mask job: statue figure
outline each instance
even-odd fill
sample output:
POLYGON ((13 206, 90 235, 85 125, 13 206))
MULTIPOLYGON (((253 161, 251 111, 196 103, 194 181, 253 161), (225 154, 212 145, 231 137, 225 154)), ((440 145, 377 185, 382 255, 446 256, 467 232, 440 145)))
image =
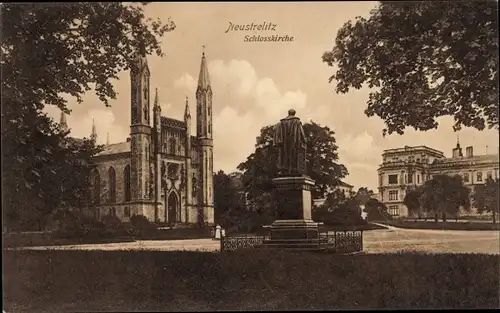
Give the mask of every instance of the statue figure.
POLYGON ((274 126, 274 145, 278 151, 278 155, 277 166, 280 175, 296 175, 305 174, 306 170, 305 165, 306 137, 300 119, 295 116, 296 112, 294 109, 289 109, 287 117, 281 119, 279 123, 274 126))

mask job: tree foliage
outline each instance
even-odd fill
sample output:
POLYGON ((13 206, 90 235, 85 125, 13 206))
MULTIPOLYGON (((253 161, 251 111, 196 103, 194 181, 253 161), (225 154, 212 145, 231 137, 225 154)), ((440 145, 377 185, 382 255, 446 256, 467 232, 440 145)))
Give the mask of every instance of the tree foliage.
POLYGON ((402 133, 407 126, 419 130, 429 130, 438 126, 436 118, 442 116, 453 116, 455 120, 454 128, 458 130, 461 126, 474 127, 481 130, 486 126, 498 128, 498 5, 496 1, 439 1, 397 2, 382 1, 371 13, 369 18, 357 17, 355 21, 349 21, 338 31, 333 50, 325 53, 323 59, 329 66, 336 66, 336 73, 329 79, 336 82, 336 93, 347 93, 351 88, 359 89, 365 84, 374 89, 370 94, 365 112, 367 116, 377 115, 385 121, 386 127, 382 133, 402 133))
POLYGON ((243 191, 239 189, 235 181, 238 178, 233 178, 229 175, 226 174, 221 170, 214 175, 214 200, 215 222, 225 228, 238 224, 238 220, 242 218, 241 214, 244 210, 245 202, 243 191))
MULTIPOLYGON (((338 163, 338 149, 333 131, 314 122, 303 124, 305 134, 307 139, 306 156, 306 169, 307 173, 316 183, 315 187, 312 191, 312 195, 313 199, 323 198, 328 192, 329 188, 336 186, 341 178, 345 177, 348 172, 344 165, 338 163)), ((271 194, 274 187, 272 181, 277 175, 276 156, 277 158, 276 150, 272 147, 273 135, 273 126, 267 126, 262 128, 256 144, 255 152, 250 155, 247 160, 239 165, 238 169, 243 172, 243 182, 250 201, 258 202, 257 206, 268 205, 273 203, 271 194)))
POLYGON ((434 213, 436 217, 441 214, 445 222, 446 214, 457 215, 459 212, 461 206, 466 210, 470 210, 470 203, 469 190, 465 185, 464 187, 462 179, 459 175, 451 176, 450 176, 444 174, 435 176, 424 184, 420 198, 420 202, 424 211, 427 212, 434 213))
POLYGON ((392 218, 388 212, 388 209, 385 204, 376 199, 370 198, 365 204, 364 212, 367 213, 366 220, 369 221, 389 221, 387 220, 393 219, 392 218))
POLYGON ((487 212, 492 213, 493 217, 493 222, 496 223, 496 216, 499 212, 499 186, 500 180, 488 177, 484 185, 477 185, 472 196, 473 205, 477 210, 478 213, 482 214, 483 212, 487 212))
POLYGON ((417 188, 413 190, 412 190, 406 194, 404 200, 403 199, 403 204, 407 207, 410 214, 416 214, 420 215, 421 211, 421 207, 420 198, 422 196, 423 190, 422 188, 417 188))
POLYGON ((66 104, 66 95, 73 97, 81 104, 83 94, 93 89, 105 105, 117 96, 110 80, 116 79, 119 72, 127 69, 142 45, 147 53, 155 52, 162 56, 159 39, 164 33, 175 28, 171 20, 164 24, 145 18, 143 10, 144 4, 100 3, 4 3, 1 8, 2 18, 1 68, 2 76, 2 160, 2 176, 4 213, 13 218, 20 218, 24 211, 31 212, 34 206, 48 210, 55 206, 80 200, 80 188, 69 187, 60 195, 55 192, 63 184, 72 184, 68 179, 73 179, 60 174, 65 170, 69 174, 82 169, 74 157, 81 157, 85 162, 97 149, 88 142, 77 146, 64 140, 68 134, 61 131, 43 111, 45 106, 54 105, 66 113, 71 113, 66 104))

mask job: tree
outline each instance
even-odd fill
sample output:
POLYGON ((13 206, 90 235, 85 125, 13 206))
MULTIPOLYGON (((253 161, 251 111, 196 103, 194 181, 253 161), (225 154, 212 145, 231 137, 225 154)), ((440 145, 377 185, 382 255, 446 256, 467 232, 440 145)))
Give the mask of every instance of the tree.
POLYGON ((313 210, 312 214, 315 221, 322 222, 326 225, 359 225, 365 223, 361 216, 360 201, 354 198, 347 198, 341 190, 336 190, 327 194, 325 201, 323 204, 313 210))
POLYGON ((458 215, 461 206, 466 210, 470 210, 470 204, 469 189, 463 185, 462 179, 459 175, 451 176, 442 174, 434 176, 431 180, 426 181, 423 187, 420 202, 423 208, 427 212, 431 212, 435 214, 435 221, 437 222, 439 214, 441 214, 443 221, 446 221, 446 214, 458 215))
POLYGON ((355 21, 349 21, 338 31, 333 50, 325 53, 322 60, 330 66, 336 66, 336 73, 330 77, 330 82, 336 81, 336 93, 347 93, 351 88, 360 89, 365 85, 375 89, 370 95, 365 112, 367 116, 377 115, 385 121, 386 127, 382 133, 403 133, 406 126, 423 131, 438 127, 436 118, 442 116, 453 116, 455 120, 454 128, 459 130, 462 125, 479 129, 498 127, 498 32, 498 5, 496 1, 439 1, 395 2, 383 1, 372 11, 368 19, 357 17, 355 21))
POLYGON ((242 213, 244 210, 244 196, 241 195, 242 190, 238 190, 235 185, 232 178, 221 170, 214 175, 214 196, 215 218, 216 222, 226 228, 236 225, 242 217, 242 213))
POLYGON ((499 211, 499 184, 500 182, 498 178, 494 180, 490 177, 488 177, 484 185, 477 185, 472 196, 473 204, 479 214, 481 214, 484 212, 491 212, 493 217, 493 223, 496 223, 496 216, 499 211))
POLYGON ((392 218, 388 212, 388 208, 382 203, 376 199, 372 199, 374 198, 368 200, 365 204, 364 212, 367 213, 366 220, 369 221, 387 221, 391 219, 393 219, 392 218))
MULTIPOLYGON (((342 178, 346 176, 348 172, 344 165, 337 163, 338 157, 336 141, 334 137, 334 132, 327 127, 323 127, 316 123, 310 122, 303 125, 305 134, 307 139, 306 154, 306 161, 307 174, 317 183, 312 191, 312 198, 315 199, 323 198, 331 188, 336 186, 342 178)), ((276 155, 276 150, 272 147, 273 135, 273 126, 266 126, 261 129, 260 135, 257 139, 255 152, 250 155, 247 160, 239 165, 238 169, 243 172, 243 182, 248 195, 248 199, 257 207, 261 207, 267 204, 271 208, 275 205, 272 200, 273 198, 271 194, 274 187, 271 180, 277 176, 276 155)))
POLYGON ((371 198, 374 193, 374 192, 366 187, 360 187, 354 196, 354 200, 355 198, 359 203, 361 205, 365 205, 371 198))
POLYGON ((417 188, 407 193, 403 201, 403 203, 408 209, 410 214, 416 214, 420 218, 422 212, 421 207, 420 198, 423 192, 422 188, 417 188))
MULTIPOLYGON (((117 96, 110 81, 117 78, 117 73, 129 68, 133 59, 142 48, 148 55, 154 51, 162 56, 159 39, 164 33, 175 28, 170 20, 165 24, 145 18, 142 4, 102 3, 38 3, 20 4, 12 3, 2 4, 2 58, 1 62, 2 82, 2 174, 4 215, 15 220, 25 211, 30 212, 32 206, 42 207, 46 210, 64 203, 57 203, 51 198, 63 183, 68 183, 66 176, 55 174, 63 169, 74 168, 74 155, 80 153, 80 157, 85 158, 95 151, 95 147, 85 144, 79 148, 61 148, 68 133, 62 132, 42 110, 47 105, 54 105, 66 113, 71 113, 66 105, 65 94, 74 97, 81 103, 83 94, 93 89, 105 105, 117 96)), ((56 197, 57 201, 72 201, 79 198, 77 189, 70 198, 67 193, 75 189, 68 189, 65 195, 56 197)))

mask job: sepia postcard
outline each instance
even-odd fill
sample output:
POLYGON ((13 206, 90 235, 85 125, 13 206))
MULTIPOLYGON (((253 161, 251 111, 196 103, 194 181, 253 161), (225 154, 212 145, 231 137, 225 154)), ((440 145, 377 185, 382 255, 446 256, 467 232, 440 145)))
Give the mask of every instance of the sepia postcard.
POLYGON ((53 2, 0 4, 1 35, 3 312, 124 312, 151 311, 296 310, 500 308, 499 155, 498 2, 481 0, 448 2, 409 1, 205 2, 53 2))

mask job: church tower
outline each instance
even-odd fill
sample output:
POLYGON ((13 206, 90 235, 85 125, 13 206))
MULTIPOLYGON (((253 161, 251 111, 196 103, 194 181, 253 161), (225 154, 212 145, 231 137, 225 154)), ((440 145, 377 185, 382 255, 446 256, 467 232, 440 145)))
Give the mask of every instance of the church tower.
POLYGON ((60 121, 59 126, 62 132, 67 132, 69 130, 66 119, 66 114, 63 112, 61 112, 60 121))
POLYGON ((152 137, 153 141, 154 149, 154 161, 155 165, 154 176, 154 198, 156 205, 154 211, 154 220, 157 221, 159 220, 159 209, 161 198, 162 190, 161 169, 162 137, 161 112, 161 108, 159 102, 158 90, 155 88, 155 97, 153 109, 153 123, 154 129, 152 137))
POLYGON ((149 201, 154 192, 151 189, 152 176, 150 166, 151 137, 150 114, 150 93, 149 89, 150 81, 150 73, 147 62, 145 48, 141 45, 139 53, 131 67, 131 124, 130 128, 131 146, 131 200, 137 204, 137 208, 134 213, 145 215, 149 220, 154 220, 154 210, 146 210, 145 202, 149 201))
POLYGON ((214 224, 213 189, 213 146, 212 123, 212 92, 205 54, 203 51, 201 62, 197 91, 196 90, 197 110, 197 138, 199 145, 199 180, 200 184, 197 188, 198 192, 197 196, 199 208, 198 217, 198 221, 199 225, 214 224))
POLYGON ((93 118, 92 124, 92 128, 90 138, 92 141, 97 142, 97 133, 95 124, 95 120, 93 118))

